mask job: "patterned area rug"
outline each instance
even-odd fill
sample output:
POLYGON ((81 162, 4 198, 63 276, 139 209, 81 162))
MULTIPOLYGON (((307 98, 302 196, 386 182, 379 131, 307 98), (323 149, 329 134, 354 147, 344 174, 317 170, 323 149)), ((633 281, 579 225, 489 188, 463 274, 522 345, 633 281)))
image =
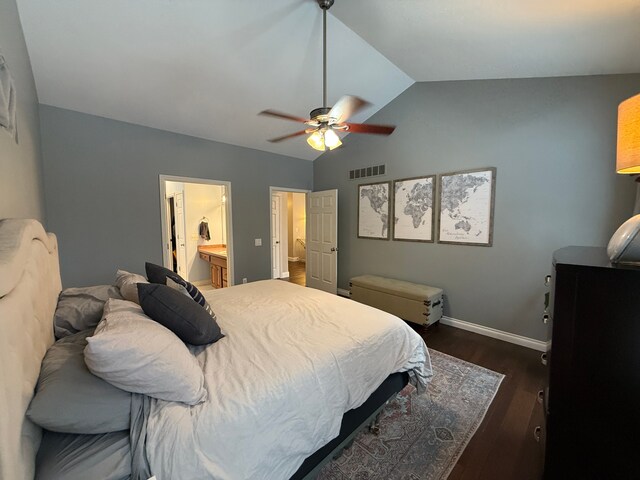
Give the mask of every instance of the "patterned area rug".
POLYGON ((482 421, 499 387, 504 375, 430 349, 434 376, 426 394, 418 395, 410 384, 391 402, 384 408, 381 420, 379 437, 369 433, 368 429, 358 435, 350 448, 344 450, 342 455, 325 466, 318 476, 317 480, 445 480, 482 421))

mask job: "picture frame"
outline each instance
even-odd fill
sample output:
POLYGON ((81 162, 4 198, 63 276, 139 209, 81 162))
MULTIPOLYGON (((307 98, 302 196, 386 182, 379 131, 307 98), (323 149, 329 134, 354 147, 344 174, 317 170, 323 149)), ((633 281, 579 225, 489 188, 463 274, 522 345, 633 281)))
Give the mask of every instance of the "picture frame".
POLYGON ((390 240, 390 220, 392 196, 391 195, 391 181, 359 184, 357 188, 358 193, 357 230, 357 238, 369 239, 386 240, 390 240))
POLYGON ((435 235, 436 185, 436 174, 393 180, 393 221, 392 240, 397 241, 407 241, 429 243, 434 243, 435 235))
POLYGON ((443 174, 439 175, 438 186, 439 190, 437 239, 438 243, 447 244, 480 246, 493 246, 493 227, 497 168, 493 167, 487 167, 443 174))

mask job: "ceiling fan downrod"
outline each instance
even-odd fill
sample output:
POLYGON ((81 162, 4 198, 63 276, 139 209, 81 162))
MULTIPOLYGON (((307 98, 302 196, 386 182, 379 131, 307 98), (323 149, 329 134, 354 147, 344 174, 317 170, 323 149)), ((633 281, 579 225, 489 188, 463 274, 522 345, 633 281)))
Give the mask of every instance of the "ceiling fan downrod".
POLYGON ((327 109, 327 41, 327 10, 334 4, 334 0, 317 0, 318 4, 323 11, 323 104, 323 109, 327 109))

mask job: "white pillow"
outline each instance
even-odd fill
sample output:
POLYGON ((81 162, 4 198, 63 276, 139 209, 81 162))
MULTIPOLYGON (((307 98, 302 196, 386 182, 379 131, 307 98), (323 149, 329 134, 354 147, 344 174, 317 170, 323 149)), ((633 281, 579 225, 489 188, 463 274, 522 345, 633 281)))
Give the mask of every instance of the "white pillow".
POLYGON ((117 270, 115 285, 119 288, 121 296, 125 299, 140 304, 138 296, 137 283, 149 283, 144 276, 122 270, 117 270))
POLYGON ((204 375, 196 359, 181 340, 171 331, 145 315, 140 306, 128 301, 111 299, 105 304, 103 316, 92 337, 87 338, 87 346, 84 351, 85 363, 92 373, 117 387, 127 391, 139 393, 164 400, 181 402, 191 405, 197 404, 207 399, 207 392, 204 387, 204 375))

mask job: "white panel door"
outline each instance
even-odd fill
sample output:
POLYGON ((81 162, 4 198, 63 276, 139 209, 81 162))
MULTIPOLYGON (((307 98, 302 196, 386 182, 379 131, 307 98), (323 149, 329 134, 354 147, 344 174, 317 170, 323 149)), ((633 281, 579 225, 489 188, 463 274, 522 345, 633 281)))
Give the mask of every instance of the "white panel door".
POLYGON ((337 199, 338 191, 334 189, 320 192, 307 193, 307 245, 306 286, 337 294, 337 199))
POLYGON ((176 244, 177 264, 178 274, 187 280, 186 240, 184 206, 184 198, 183 193, 176 193, 174 197, 174 207, 176 238, 177 246, 176 244))
POLYGON ((271 237, 272 260, 272 278, 276 279, 281 277, 281 244, 280 240, 281 234, 281 224, 280 220, 281 214, 281 199, 279 195, 273 194, 271 200, 271 232, 272 238, 271 237))

